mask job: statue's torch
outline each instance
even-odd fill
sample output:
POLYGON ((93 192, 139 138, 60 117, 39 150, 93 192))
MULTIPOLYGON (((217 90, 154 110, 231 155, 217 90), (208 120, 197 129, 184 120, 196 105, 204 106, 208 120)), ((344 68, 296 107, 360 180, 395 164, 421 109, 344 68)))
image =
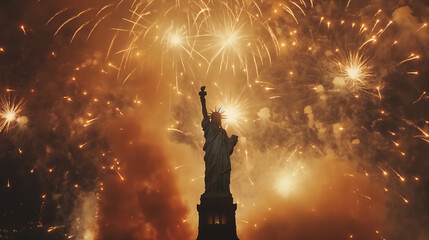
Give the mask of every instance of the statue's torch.
POLYGON ((207 95, 207 92, 205 90, 205 86, 203 86, 202 85, 201 90, 199 93, 202 106, 202 110, 203 116, 204 118, 208 118, 208 114, 207 112, 205 96, 207 95))
POLYGON ((206 93, 205 88, 207 87, 203 86, 202 85, 201 90, 199 93, 201 99, 205 99, 203 98, 207 95, 207 91, 206 93))

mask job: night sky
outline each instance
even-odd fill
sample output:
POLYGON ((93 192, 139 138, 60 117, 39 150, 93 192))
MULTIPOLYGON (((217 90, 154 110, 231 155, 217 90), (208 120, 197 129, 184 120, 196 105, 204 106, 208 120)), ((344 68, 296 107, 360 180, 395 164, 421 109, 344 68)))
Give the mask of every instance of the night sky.
POLYGON ((347 0, 256 1, 160 0, 102 0, 1 0, 0 9, 0 239, 196 239, 199 216, 195 208, 204 189, 204 175, 202 118, 198 92, 202 85, 206 85, 208 109, 222 108, 226 117, 223 124, 229 135, 238 134, 239 142, 232 156, 231 191, 237 205, 237 232, 240 239, 340 240, 347 239, 429 240, 429 25, 429 2, 422 0, 369 1, 347 0))

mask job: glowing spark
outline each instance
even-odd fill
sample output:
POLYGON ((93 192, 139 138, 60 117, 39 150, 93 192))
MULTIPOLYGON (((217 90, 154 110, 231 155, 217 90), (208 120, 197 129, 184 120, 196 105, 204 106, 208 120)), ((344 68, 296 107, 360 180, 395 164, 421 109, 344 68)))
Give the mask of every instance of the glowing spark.
POLYGON ((404 203, 408 204, 410 202, 408 200, 401 195, 399 196, 403 199, 404 203))
POLYGON ((374 36, 372 37, 363 43, 359 48, 360 51, 365 45, 366 45, 371 42, 376 42, 377 40, 374 36))
POLYGON ((67 10, 69 9, 67 8, 65 8, 61 10, 54 14, 45 24, 46 27, 56 16, 57 16, 67 10))
POLYGON ((78 33, 79 31, 83 29, 86 25, 90 23, 90 21, 87 21, 78 28, 77 29, 74 33, 72 37, 73 38, 71 38, 69 43, 71 44, 78 33))
POLYGON ((83 126, 84 127, 86 127, 94 123, 95 120, 96 122, 97 118, 92 118, 94 119, 87 120, 83 126))
POLYGON ((298 21, 292 9, 288 6, 284 4, 280 4, 280 7, 284 10, 291 16, 292 16, 296 23, 298 24, 298 21))
POLYGON ((7 184, 7 188, 10 188, 10 182, 8 177, 7 184))
POLYGON ((411 104, 414 104, 418 102, 426 95, 426 91, 422 91, 424 92, 419 96, 420 97, 411 104))
POLYGON ((125 180, 123 176, 117 171, 115 169, 116 172, 119 176, 122 182, 123 181, 125 180))
POLYGON ((348 0, 346 7, 346 10, 348 8, 351 2, 351 0, 348 0))
POLYGON ((122 115, 124 115, 119 108, 116 107, 115 110, 120 113, 120 115, 124 116, 122 115))
POLYGON ((24 24, 23 26, 22 24, 20 27, 24 34, 25 35, 27 35, 25 28, 24 24))
POLYGON ((108 65, 110 67, 116 69, 114 70, 118 70, 120 69, 113 64, 109 62, 108 65))
POLYGON ((92 8, 87 9, 82 11, 76 15, 72 17, 67 20, 62 24, 60 26, 56 31, 54 34, 55 37, 61 29, 68 23, 71 21, 72 21, 77 18, 83 14, 85 14, 85 13, 90 11, 94 9, 92 8))
POLYGON ((380 9, 374 14, 373 18, 377 17, 376 16, 382 12, 382 10, 380 9))
POLYGON ((382 172, 384 176, 387 176, 388 174, 388 172, 383 169, 379 166, 378 167, 382 172))
POLYGON ((376 26, 380 21, 381 20, 377 19, 371 30, 372 33, 373 31, 374 30, 376 26))
POLYGON ((404 121, 409 125, 414 127, 420 131, 424 136, 426 138, 428 138, 429 137, 429 133, 428 133, 418 126, 411 121, 404 119, 402 120, 404 121))
POLYGON ((380 102, 381 100, 382 102, 382 96, 380 91, 380 87, 378 86, 376 87, 378 94, 380 102))
POLYGON ((70 102, 72 101, 72 98, 68 96, 64 96, 63 98, 70 102))
POLYGON ((401 65, 403 63, 414 60, 418 59, 421 57, 418 55, 413 54, 415 53, 411 53, 408 57, 399 63, 398 65, 401 65))
POLYGON ((376 34, 380 36, 383 32, 384 34, 384 32, 393 22, 394 21, 389 21, 389 23, 385 26, 386 27, 382 29, 376 34))
POLYGON ((174 167, 174 170, 180 169, 181 168, 187 165, 185 164, 183 165, 182 165, 174 167))
POLYGON ((169 131, 173 131, 178 132, 183 134, 185 133, 181 130, 174 128, 171 127, 166 129, 169 131))
POLYGON ((426 23, 424 23, 417 31, 417 32, 424 28, 426 28, 428 24, 426 23))
POLYGON ((196 178, 192 178, 191 181, 193 182, 200 178, 204 178, 204 176, 200 176, 196 178))
POLYGON ((362 24, 360 30, 359 29, 359 34, 363 33, 366 29, 365 24, 362 24))
POLYGON ((80 144, 78 147, 81 149, 88 144, 86 143, 82 143, 84 144, 80 144))
POLYGON ((419 127, 417 125, 416 127, 423 135, 424 133, 424 135, 427 139, 429 136, 429 134, 419 127))
POLYGON ((65 225, 60 225, 62 226, 52 226, 48 228, 47 232, 51 232, 57 229, 65 227, 65 225))
POLYGON ((273 83, 263 81, 255 80, 255 83, 266 84, 272 86, 274 86, 274 84, 271 84, 273 83))
POLYGON ((23 103, 22 98, 20 101, 16 102, 8 96, 9 97, 0 99, 0 132, 2 131, 7 132, 10 128, 11 124, 17 119, 18 115, 22 110, 23 103))
POLYGON ((398 177, 402 182, 405 182, 405 178, 401 176, 398 172, 393 169, 392 170, 398 177))
POLYGON ((248 178, 248 179, 252 186, 254 185, 254 183, 251 179, 249 175, 248 178))

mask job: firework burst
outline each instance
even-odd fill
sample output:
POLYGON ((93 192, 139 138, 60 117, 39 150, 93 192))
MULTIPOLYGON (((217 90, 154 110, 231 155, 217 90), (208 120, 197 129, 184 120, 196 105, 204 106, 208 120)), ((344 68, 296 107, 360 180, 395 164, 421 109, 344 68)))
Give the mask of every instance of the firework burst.
POLYGON ((264 20, 260 7, 254 2, 250 5, 228 4, 224 1, 220 4, 212 4, 209 17, 204 20, 203 25, 201 45, 206 46, 202 48, 201 52, 208 55, 208 62, 207 73, 213 68, 218 69, 219 72, 231 70, 234 74, 237 72, 242 72, 246 74, 249 85, 249 76, 252 72, 258 76, 259 67, 267 63, 271 63, 272 55, 278 54, 279 50, 278 40, 268 21, 264 20))
POLYGON ((349 53, 344 57, 337 63, 339 78, 334 79, 334 83, 340 87, 345 87, 353 91, 357 91, 365 87, 365 86, 373 75, 371 69, 372 69, 368 62, 368 59, 365 59, 363 55, 356 53, 349 53))
MULTIPOLYGON (((160 70, 160 75, 175 79, 174 87, 178 93, 180 78, 184 75, 189 75, 195 78, 205 78, 213 72, 226 72, 241 73, 245 74, 248 85, 251 77, 259 73, 261 66, 271 63, 273 57, 279 53, 279 44, 269 19, 265 19, 262 11, 256 0, 249 3, 242 1, 225 1, 219 2, 197 0, 193 1, 180 1, 165 3, 138 1, 127 4, 122 1, 97 7, 91 7, 83 10, 62 22, 56 30, 54 35, 58 34, 65 26, 79 19, 84 22, 75 31, 70 41, 91 24, 87 39, 91 36, 95 28, 119 9, 129 11, 129 16, 121 15, 123 22, 122 27, 113 27, 114 34, 106 54, 106 58, 118 63, 108 65, 118 70, 117 76, 125 82, 135 73, 137 69, 149 65, 160 70)), ((56 18, 70 10, 66 8, 53 15, 46 24, 50 24, 56 18)))
POLYGON ((7 132, 12 127, 14 122, 16 122, 20 112, 22 111, 23 103, 22 99, 16 102, 14 98, 10 98, 10 96, 6 97, 1 99, 0 102, 0 132, 7 132))

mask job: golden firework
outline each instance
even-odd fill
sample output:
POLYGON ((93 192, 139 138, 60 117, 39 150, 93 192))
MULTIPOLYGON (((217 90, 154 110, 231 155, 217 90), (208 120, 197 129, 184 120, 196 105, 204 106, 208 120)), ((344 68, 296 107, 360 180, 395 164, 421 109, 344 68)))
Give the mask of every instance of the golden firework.
POLYGON ((18 101, 15 101, 15 99, 11 99, 9 95, 8 97, 0 99, 0 132, 2 131, 7 132, 10 128, 12 123, 16 121, 19 115, 18 115, 22 110, 22 106, 23 104, 22 99, 18 101))

